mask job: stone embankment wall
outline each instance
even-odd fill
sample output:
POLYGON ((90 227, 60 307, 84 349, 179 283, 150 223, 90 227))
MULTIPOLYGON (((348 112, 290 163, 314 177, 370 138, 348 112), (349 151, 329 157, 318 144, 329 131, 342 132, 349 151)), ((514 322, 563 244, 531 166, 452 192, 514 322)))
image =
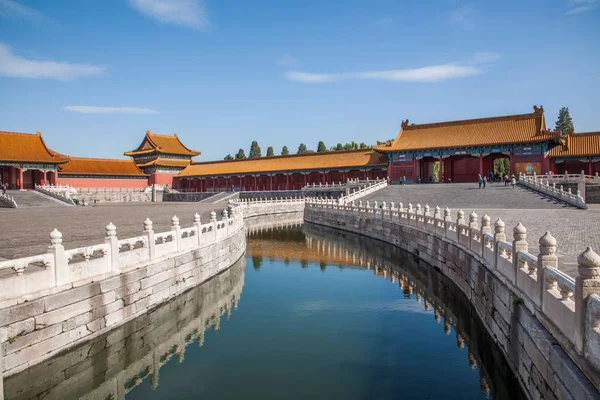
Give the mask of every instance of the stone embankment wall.
POLYGON ((232 317, 242 294, 246 258, 242 257, 233 266, 202 284, 161 305, 147 314, 96 338, 10 377, 5 380, 5 392, 8 399, 18 399, 42 398, 46 400, 78 399, 85 400, 125 399, 127 394, 146 380, 155 388, 160 384, 160 369, 174 357, 181 363, 185 359, 186 348, 190 345, 203 346, 205 331, 211 329, 220 330, 220 319, 232 317))
POLYGON ((502 220, 496 221, 493 235, 489 217, 484 216, 479 229, 477 215, 471 214, 467 223, 461 211, 456 220, 452 220, 448 209, 441 215, 439 207, 432 216, 428 209, 396 207, 351 205, 343 206, 328 202, 315 202, 308 200, 304 216, 306 222, 351 232, 377 239, 410 252, 437 268, 453 282, 469 299, 484 326, 499 348, 530 398, 583 400, 588 399, 600 399, 600 381, 598 372, 600 364, 600 297, 592 293, 600 288, 598 256, 589 249, 579 258, 579 271, 581 275, 576 282, 556 269, 556 242, 548 233, 540 241, 542 252, 537 258, 527 252, 526 231, 522 225, 515 227, 515 238, 512 244, 507 241, 502 220))
POLYGON ((213 196, 217 195, 217 193, 207 192, 182 192, 178 193, 164 193, 161 201, 170 202, 198 202, 206 199, 213 196))
POLYGON ((137 202, 147 202, 152 201, 151 192, 147 187, 141 188, 76 188, 77 193, 70 196, 80 202, 87 201, 88 204, 99 203, 137 202))
POLYGON ((589 204, 600 204, 600 184, 586 184, 586 203, 589 204))
POLYGON ((51 234, 52 242, 48 254, 21 259, 0 262, 0 338, 4 376, 17 373, 81 342, 87 341, 137 317, 216 275, 234 264, 245 252, 246 244, 243 217, 238 207, 233 207, 231 218, 225 210, 219 221, 213 211, 210 222, 201 225, 200 218, 196 213, 194 226, 182 229, 177 218, 173 216, 171 232, 155 233, 152 229, 152 223, 148 218, 144 223, 144 236, 118 240, 115 226, 109 223, 105 243, 80 249, 65 250, 62 244, 62 235, 56 230, 51 234), (16 273, 7 274, 11 269, 16 273))
POLYGON ((298 198, 293 198, 289 199, 283 199, 277 200, 273 199, 261 200, 251 200, 251 201, 240 199, 234 199, 229 202, 230 206, 237 206, 241 207, 244 217, 247 218, 264 215, 270 215, 292 213, 302 213, 304 210, 305 200, 298 198))

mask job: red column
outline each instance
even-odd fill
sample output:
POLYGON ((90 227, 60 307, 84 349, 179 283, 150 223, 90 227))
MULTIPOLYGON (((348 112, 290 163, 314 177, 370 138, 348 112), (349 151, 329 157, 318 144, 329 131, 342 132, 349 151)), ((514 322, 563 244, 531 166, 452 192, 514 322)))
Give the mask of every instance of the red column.
POLYGON ((257 188, 257 177, 255 174, 254 179, 254 189, 256 192, 257 188))
POLYGON ((24 190, 23 173, 24 172, 22 168, 19 168, 19 178, 18 184, 21 190, 24 190))
POLYGON ((290 175, 288 174, 284 175, 286 176, 286 190, 287 190, 291 189, 289 187, 289 179, 290 175))
POLYGON ((215 190, 215 178, 213 178, 215 177, 211 178, 212 182, 212 187, 214 193, 215 190))
POLYGON ((588 161, 588 175, 594 175, 593 172, 593 167, 591 157, 588 161))
POLYGON ((483 168, 483 155, 484 154, 480 153, 479 160, 479 173, 482 177, 484 175, 483 168))

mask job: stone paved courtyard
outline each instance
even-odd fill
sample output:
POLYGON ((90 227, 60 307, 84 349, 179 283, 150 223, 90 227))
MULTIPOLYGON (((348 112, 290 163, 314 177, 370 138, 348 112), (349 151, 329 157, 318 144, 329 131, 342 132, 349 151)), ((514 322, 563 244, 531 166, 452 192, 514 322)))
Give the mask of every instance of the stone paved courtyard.
POLYGON ((476 211, 479 220, 486 212, 492 219, 492 224, 499 217, 505 222, 507 238, 512 241, 512 228, 520 221, 527 229, 527 239, 530 245, 529 252, 535 255, 539 254, 538 239, 548 230, 557 240, 557 251, 559 258, 559 268, 570 275, 575 277, 577 268, 576 257, 589 245, 596 251, 600 251, 600 209, 581 210, 560 204, 533 192, 519 187, 505 187, 503 183, 489 183, 485 189, 478 189, 476 184, 450 184, 396 185, 385 188, 362 199, 372 201, 403 202, 405 207, 411 202, 415 207, 418 202, 423 206, 427 203, 432 209, 437 205, 441 208, 450 207, 454 220, 458 210, 462 208, 467 218, 470 211, 476 211))
POLYGON ((194 213, 199 212, 203 223, 208 223, 210 211, 222 212, 226 204, 175 203, 164 202, 162 203, 129 203, 111 204, 83 207, 24 208, 16 209, 0 208, 0 219, 1 223, 0 234, 0 257, 9 259, 45 253, 50 243, 49 233, 55 228, 63 233, 63 245, 68 249, 102 243, 105 236, 105 227, 111 221, 117 228, 117 237, 124 238, 139 236, 143 234, 143 222, 148 216, 153 222, 154 232, 163 232, 171 229, 171 218, 176 214, 182 227, 192 227, 194 213))

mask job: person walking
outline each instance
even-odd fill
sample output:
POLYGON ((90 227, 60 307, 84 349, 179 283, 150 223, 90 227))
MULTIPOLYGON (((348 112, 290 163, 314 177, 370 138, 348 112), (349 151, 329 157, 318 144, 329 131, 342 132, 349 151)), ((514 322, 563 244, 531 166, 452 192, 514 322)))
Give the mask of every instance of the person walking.
POLYGON ((406 185, 407 182, 406 177, 407 176, 403 176, 402 179, 402 184, 405 185, 406 185))
POLYGON ((511 176, 511 180, 510 180, 512 188, 514 189, 514 188, 516 184, 516 178, 514 174, 511 176))
POLYGON ((484 190, 486 187, 487 177, 484 176, 482 179, 483 186, 484 190))
POLYGON ((482 177, 481 174, 478 174, 478 188, 481 189, 483 180, 482 181, 482 177))

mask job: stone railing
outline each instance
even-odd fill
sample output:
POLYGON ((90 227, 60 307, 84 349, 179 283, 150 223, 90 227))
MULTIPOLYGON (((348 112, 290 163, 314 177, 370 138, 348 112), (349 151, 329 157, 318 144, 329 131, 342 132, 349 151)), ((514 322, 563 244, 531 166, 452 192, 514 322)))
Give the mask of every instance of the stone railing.
POLYGON ((577 174, 572 174, 568 173, 562 174, 551 174, 538 175, 534 173, 532 176, 539 180, 546 181, 550 183, 554 182, 559 183, 577 183, 581 182, 596 183, 600 183, 600 174, 590 175, 585 174, 585 171, 581 171, 581 173, 577 174))
POLYGON ((70 205, 75 205, 74 201, 70 196, 74 189, 68 186, 41 185, 35 185, 35 190, 41 193, 54 198, 70 205))
MULTIPOLYGON (((438 206, 432 210, 429 206, 394 204, 362 202, 342 205, 332 200, 307 199, 305 217, 309 209, 322 210, 339 215, 338 219, 345 215, 354 218, 349 225, 363 227, 366 220, 388 222, 394 225, 411 227, 461 248, 478 260, 516 294, 516 300, 524 304, 582 369, 586 372, 579 359, 592 366, 595 384, 599 387, 600 357, 600 257, 589 247, 577 257, 579 275, 575 280, 559 270, 556 253, 557 241, 548 231, 539 240, 540 254, 536 256, 530 253, 526 235, 526 229, 520 222, 513 230, 513 240, 509 241, 505 232, 505 223, 498 218, 492 226, 490 217, 486 214, 480 219, 473 211, 466 219, 463 211, 459 210, 455 220, 448 208, 442 211, 438 206)), ((426 241, 427 254, 417 254, 433 262, 437 260, 435 248, 430 252, 431 242, 426 241)), ((398 244, 400 239, 386 238, 398 244)), ((459 280, 458 285, 470 284, 459 280)))
POLYGON ((181 228, 177 216, 172 217, 172 231, 154 233, 152 221, 148 218, 143 222, 144 230, 141 236, 123 239, 117 239, 116 226, 111 223, 106 227, 106 236, 104 242, 96 245, 67 250, 63 246, 62 233, 55 229, 50 233, 51 243, 46 254, 4 261, 0 262, 0 302, 17 298, 33 293, 61 287, 65 285, 70 287, 79 282, 100 279, 106 275, 117 274, 124 270, 150 263, 154 260, 168 257, 221 241, 243 226, 243 218, 239 207, 231 207, 231 217, 225 209, 222 214, 222 219, 218 220, 215 211, 211 212, 210 222, 201 225, 199 214, 195 213, 193 227, 181 228))
POLYGON ((0 193, 0 207, 7 208, 16 208, 18 207, 16 202, 13 197, 6 194, 4 194, 0 193))
POLYGON ((568 188, 565 192, 561 184, 559 187, 554 181, 550 186, 549 179, 539 179, 539 176, 531 175, 520 175, 518 183, 525 187, 544 194, 560 201, 582 209, 587 209, 586 203, 579 190, 574 194, 572 193, 572 189, 568 188))
POLYGON ((321 189, 326 190, 334 188, 342 189, 351 186, 366 186, 372 184, 378 180, 371 180, 347 179, 346 183, 341 182, 343 181, 328 183, 314 183, 306 184, 302 190, 317 190, 321 189))
POLYGON ((271 215, 291 213, 300 213, 304 211, 305 201, 305 197, 292 197, 288 198, 260 199, 233 199, 229 200, 229 206, 239 206, 243 211, 244 218, 253 217, 263 215, 271 215))
POLYGON ((353 191, 353 192, 339 198, 338 200, 339 204, 347 204, 374 192, 384 188, 388 186, 388 180, 384 179, 373 181, 369 181, 369 183, 366 187, 353 191))

